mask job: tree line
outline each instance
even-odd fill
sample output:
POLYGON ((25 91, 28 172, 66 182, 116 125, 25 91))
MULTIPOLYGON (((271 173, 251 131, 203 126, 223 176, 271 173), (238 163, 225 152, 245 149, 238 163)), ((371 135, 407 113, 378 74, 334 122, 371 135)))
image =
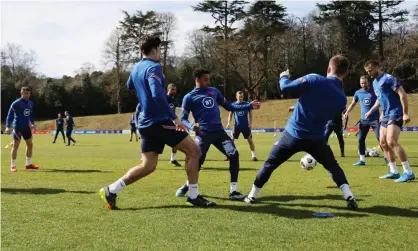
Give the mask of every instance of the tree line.
POLYGON ((184 55, 175 55, 173 50, 175 42, 174 32, 177 28, 175 14, 138 10, 132 14, 123 10, 124 17, 116 24, 113 32, 103 45, 103 62, 110 70, 99 71, 90 63, 85 63, 76 71, 74 76, 63 76, 59 78, 49 78, 35 72, 36 54, 15 44, 7 44, 1 51, 1 76, 2 120, 6 117, 9 106, 19 95, 20 86, 31 86, 36 105, 35 114, 36 118, 52 118, 58 112, 69 110, 76 116, 128 112, 134 111, 137 101, 135 94, 128 91, 125 86, 131 68, 142 56, 139 46, 141 38, 146 35, 160 36, 163 42, 161 63, 167 83, 176 83, 180 100, 188 92, 194 88, 193 70, 200 67, 211 70, 211 84, 223 92, 226 97, 233 99, 236 91, 241 90, 245 92, 248 98, 261 100, 287 98, 277 87, 280 72, 288 68, 294 78, 310 73, 325 74, 329 58, 338 53, 346 55, 352 63, 349 76, 343 81, 346 95, 352 95, 359 87, 359 77, 364 74, 363 63, 370 59, 378 59, 386 71, 396 76, 401 82, 407 92, 418 92, 418 4, 413 11, 398 7, 405 0, 387 1, 334 1, 324 4, 316 4, 316 8, 304 17, 298 17, 288 13, 285 6, 274 1, 261 1, 251 2, 235 0, 233 1, 203 1, 191 6, 194 11, 211 14, 215 25, 208 25, 190 32, 184 55))

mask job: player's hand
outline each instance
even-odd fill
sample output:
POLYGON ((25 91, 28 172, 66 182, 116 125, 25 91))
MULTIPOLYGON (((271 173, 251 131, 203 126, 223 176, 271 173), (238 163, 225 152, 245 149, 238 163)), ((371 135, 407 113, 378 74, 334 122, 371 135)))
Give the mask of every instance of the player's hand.
POLYGON ((408 114, 404 114, 403 116, 403 120, 404 124, 406 124, 410 122, 410 118, 408 114))
POLYGON ((255 100, 250 103, 251 104, 253 109, 260 109, 261 104, 260 103, 259 101, 255 100))
POLYGON ((4 134, 5 133, 6 134, 10 134, 10 128, 5 128, 4 134))
POLYGON ((36 129, 35 125, 31 124, 31 128, 34 129, 36 129))
POLYGON ((364 115, 365 117, 366 120, 370 115, 370 112, 368 112, 364 115))
POLYGON ((175 124, 177 132, 178 131, 183 131, 187 132, 189 131, 187 127, 184 124, 179 118, 177 118, 172 122, 175 124))
POLYGON ((347 120, 348 116, 348 115, 347 111, 345 114, 344 112, 344 116, 343 114, 345 120, 347 120))
POLYGON ((230 126, 229 122, 226 126, 226 128, 229 128, 230 126))
POLYGON ((284 76, 288 77, 289 79, 290 75, 289 70, 288 68, 287 70, 281 73, 280 74, 280 78, 284 76))
POLYGON ((293 112, 294 110, 294 106, 292 106, 288 108, 288 112, 293 112))
POLYGON ((193 125, 193 131, 198 132, 200 128, 200 125, 197 123, 193 125))

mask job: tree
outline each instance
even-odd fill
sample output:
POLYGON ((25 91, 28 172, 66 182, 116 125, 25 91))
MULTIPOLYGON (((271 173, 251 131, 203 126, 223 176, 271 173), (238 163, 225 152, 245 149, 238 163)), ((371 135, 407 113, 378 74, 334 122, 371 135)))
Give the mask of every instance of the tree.
POLYGON ((175 30, 176 26, 176 18, 174 14, 170 12, 166 12, 164 13, 159 13, 157 14, 160 25, 161 35, 161 39, 163 42, 161 48, 162 46, 162 62, 163 70, 165 71, 166 69, 168 56, 168 52, 173 43, 172 37, 172 32, 175 30))
POLYGON ((90 74, 96 70, 96 68, 94 64, 88 61, 86 62, 84 62, 81 67, 77 70, 75 72, 76 75, 90 74))
POLYGON ((224 93, 226 93, 227 88, 228 84, 229 70, 229 52, 228 41, 231 35, 236 29, 232 27, 235 22, 244 18, 245 17, 245 13, 244 9, 247 2, 239 0, 230 1, 211 1, 205 0, 192 7, 194 11, 197 11, 206 13, 210 13, 215 20, 215 27, 204 26, 202 30, 215 36, 223 40, 224 62, 224 93))
POLYGON ((374 14, 379 27, 378 35, 379 47, 379 56, 381 61, 385 60, 384 59, 383 36, 383 25, 390 22, 399 23, 407 21, 406 17, 410 12, 407 10, 400 10, 396 7, 405 1, 403 0, 398 0, 392 1, 384 0, 386 1, 380 0, 376 0, 378 1, 374 1, 375 8, 374 10, 374 14))
POLYGON ((122 31, 122 42, 127 50, 131 53, 130 58, 131 63, 135 63, 139 61, 142 57, 142 53, 140 49, 141 41, 142 38, 147 35, 152 36, 157 36, 161 35, 160 27, 160 23, 156 12, 152 11, 143 12, 138 9, 135 14, 131 15, 127 12, 123 10, 125 17, 120 23, 122 31))
POLYGON ((26 80, 30 78, 35 76, 36 58, 36 53, 32 50, 27 51, 23 50, 21 46, 16 44, 8 43, 5 47, 1 49, 1 66, 7 66, 10 72, 11 80, 14 84, 22 84, 26 80))
POLYGON ((129 63, 129 56, 126 52, 125 44, 123 44, 122 38, 123 34, 123 30, 118 27, 112 33, 106 42, 104 47, 103 54, 104 62, 106 66, 110 64, 113 68, 112 72, 114 83, 107 89, 114 98, 111 100, 117 107, 117 112, 121 113, 122 109, 121 104, 121 95, 124 84, 121 79, 121 76, 124 71, 126 71, 127 64, 129 63))

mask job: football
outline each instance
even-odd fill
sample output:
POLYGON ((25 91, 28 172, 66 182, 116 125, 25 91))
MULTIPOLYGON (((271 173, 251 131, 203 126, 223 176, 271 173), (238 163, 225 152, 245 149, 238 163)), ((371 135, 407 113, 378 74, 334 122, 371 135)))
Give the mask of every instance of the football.
POLYGON ((306 154, 306 155, 302 157, 300 163, 302 168, 306 170, 311 170, 316 166, 317 162, 310 154, 306 154))

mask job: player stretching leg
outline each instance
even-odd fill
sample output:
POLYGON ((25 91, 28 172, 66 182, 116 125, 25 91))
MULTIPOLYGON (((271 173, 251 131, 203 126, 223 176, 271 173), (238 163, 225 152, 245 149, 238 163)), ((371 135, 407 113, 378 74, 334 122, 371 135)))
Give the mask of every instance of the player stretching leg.
POLYGON ((135 114, 133 114, 131 119, 129 123, 130 125, 131 131, 130 138, 130 142, 132 142, 132 137, 134 133, 135 135, 136 142, 138 142, 137 127, 137 123, 135 118, 135 114))
POLYGON ((344 128, 343 129, 342 113, 339 113, 339 114, 333 117, 333 119, 328 121, 326 125, 325 134, 325 139, 327 143, 332 132, 335 132, 337 136, 340 148, 340 151, 341 157, 345 157, 344 150, 345 143, 344 140, 343 132, 344 128))
MULTIPOLYGON (((176 90, 176 85, 172 83, 167 86, 167 101, 170 107, 173 111, 175 114, 176 107, 179 107, 179 105, 176 99, 175 100, 176 90)), ((177 150, 174 148, 172 148, 171 156, 170 161, 172 164, 178 167, 181 167, 181 164, 176 160, 176 156, 177 150)))
POLYGON ((166 144, 179 150, 185 153, 186 157, 186 169, 190 190, 187 202, 195 206, 204 207, 214 206, 216 204, 207 200, 200 195, 198 189, 198 164, 200 153, 199 149, 187 132, 187 129, 168 105, 164 87, 164 77, 159 63, 161 51, 161 40, 157 37, 145 37, 141 44, 141 50, 144 56, 142 60, 135 66, 131 73, 127 83, 127 87, 132 90, 136 90, 137 96, 140 104, 141 112, 139 122, 139 131, 142 137, 141 144, 141 149, 143 161, 142 163, 132 168, 121 178, 108 186, 100 189, 100 195, 109 210, 118 209, 116 205, 117 193, 125 187, 150 174, 155 170, 158 162, 158 155, 162 153, 166 144))
POLYGON ((377 61, 371 60, 365 63, 364 68, 368 75, 374 78, 373 86, 377 99, 373 107, 365 115, 365 119, 369 118, 380 105, 382 109, 380 133, 380 145, 384 150, 389 163, 390 170, 386 175, 379 177, 382 179, 396 179, 395 182, 404 182, 415 179, 415 176, 409 164, 405 150, 403 148, 398 142, 399 137, 402 125, 408 123, 410 120, 408 113, 408 104, 407 95, 403 88, 395 77, 381 70, 377 61), (401 177, 396 166, 396 158, 395 153, 397 154, 403 167, 404 172, 401 177))
POLYGON ((6 120, 6 125, 5 134, 9 134, 11 129, 10 127, 12 124, 13 134, 13 143, 11 153, 11 172, 17 172, 16 163, 17 153, 21 140, 22 135, 26 143, 26 169, 37 169, 40 167, 31 163, 32 154, 33 150, 33 145, 31 128, 34 129, 35 127, 33 117, 33 104, 31 100, 29 100, 31 93, 30 88, 26 87, 21 87, 21 98, 18 99, 11 104, 6 120))
MULTIPOLYGON (((252 115, 251 111, 239 111, 237 112, 229 112, 227 127, 228 128, 230 127, 230 123, 232 118, 232 114, 234 114, 234 127, 232 135, 232 140, 238 139, 240 134, 242 133, 244 138, 248 141, 251 152, 253 162, 254 161, 259 161, 256 157, 255 150, 255 146, 252 137, 251 128, 252 130, 252 115)), ((249 102, 243 101, 244 95, 242 91, 238 91, 236 94, 236 100, 235 104, 247 104, 249 102)))
MULTIPOLYGON (((353 99, 346 112, 343 117, 348 118, 348 114, 352 111, 355 106, 357 102, 360 102, 361 116, 359 125, 358 142, 358 151, 360 156, 360 160, 352 165, 357 166, 366 166, 366 160, 365 156, 366 146, 365 141, 370 128, 371 127, 375 134, 378 141, 379 141, 379 132, 380 128, 379 121, 379 113, 378 109, 371 114, 366 120, 365 115, 369 111, 375 103, 377 99, 373 89, 371 87, 367 76, 362 76, 360 79, 360 83, 361 89, 357 90, 354 95, 353 99)), ((387 161, 385 157, 385 161, 387 161)))
MULTIPOLYGON (((195 139, 200 148, 201 154, 199 163, 200 167, 204 163, 209 146, 213 145, 221 152, 228 157, 229 161, 230 179, 230 191, 229 198, 232 200, 241 200, 245 197, 237 191, 239 168, 239 154, 232 140, 227 134, 222 126, 220 114, 219 105, 223 106, 227 111, 248 111, 251 109, 258 109, 260 104, 256 101, 249 103, 242 104, 230 103, 225 99, 218 89, 210 87, 210 72, 206 70, 201 69, 194 72, 194 78, 196 83, 196 87, 184 97, 182 105, 182 121, 189 129, 193 129, 196 133, 195 139), (192 112, 196 124, 192 125, 189 121, 189 112, 192 112)), ((188 182, 175 192, 177 197, 181 197, 185 195, 189 189, 188 182)))
POLYGON ((281 137, 274 145, 268 157, 263 166, 258 172, 251 191, 245 199, 246 203, 253 203, 261 188, 266 184, 274 170, 297 152, 304 151, 310 154, 330 172, 333 180, 342 191, 347 202, 347 206, 351 209, 357 208, 357 203, 350 189, 344 172, 337 162, 330 147, 326 142, 324 135, 324 128, 328 120, 337 114, 341 114, 345 109, 347 100, 342 87, 342 80, 347 74, 349 63, 348 59, 341 55, 337 55, 330 59, 326 77, 315 74, 310 74, 293 81, 289 81, 289 72, 287 71, 280 74, 280 89, 285 92, 288 91, 299 96, 292 115, 289 120, 281 137))

